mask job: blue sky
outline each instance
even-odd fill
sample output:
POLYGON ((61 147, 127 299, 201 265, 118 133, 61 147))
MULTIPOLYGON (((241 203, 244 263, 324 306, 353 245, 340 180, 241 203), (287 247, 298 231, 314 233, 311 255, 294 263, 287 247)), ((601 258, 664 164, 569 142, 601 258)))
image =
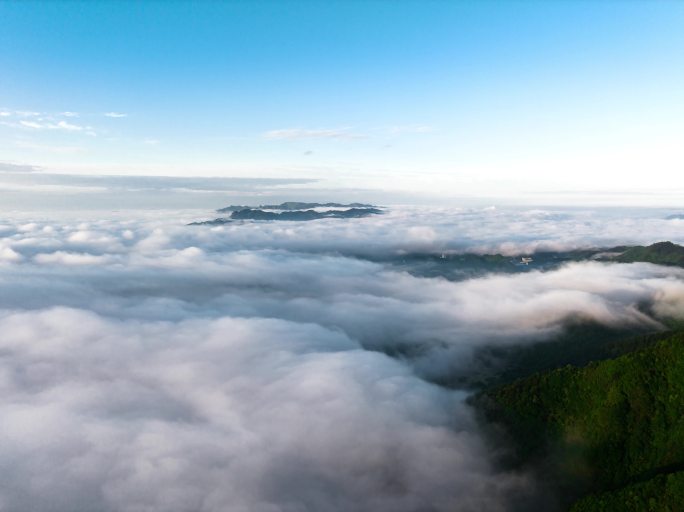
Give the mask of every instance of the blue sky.
POLYGON ((1 2, 0 11, 0 161, 41 166, 55 172, 299 178, 319 178, 344 186, 430 191, 456 190, 474 194, 622 189, 660 191, 684 188, 681 170, 684 163, 684 4, 680 2, 486 2, 279 1, 275 2, 1 2))

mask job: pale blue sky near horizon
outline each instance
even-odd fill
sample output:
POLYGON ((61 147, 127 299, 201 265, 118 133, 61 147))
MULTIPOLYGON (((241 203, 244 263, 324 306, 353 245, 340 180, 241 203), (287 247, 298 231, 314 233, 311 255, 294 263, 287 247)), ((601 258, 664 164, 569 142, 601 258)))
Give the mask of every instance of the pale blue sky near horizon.
POLYGON ((263 177, 320 179, 328 186, 501 196, 508 194, 603 190, 665 192, 683 190, 684 88, 684 3, 633 1, 338 2, 286 1, 214 2, 0 2, 0 162, 41 166, 48 171, 91 174, 263 177))

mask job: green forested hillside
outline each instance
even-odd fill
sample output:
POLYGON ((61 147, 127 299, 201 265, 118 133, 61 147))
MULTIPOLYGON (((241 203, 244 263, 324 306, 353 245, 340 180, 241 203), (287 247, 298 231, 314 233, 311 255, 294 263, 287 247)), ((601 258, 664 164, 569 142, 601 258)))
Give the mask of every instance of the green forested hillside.
MULTIPOLYGON (((592 492, 613 491, 610 495, 603 496, 603 500, 623 500, 631 492, 651 491, 659 486, 671 493, 680 492, 681 476, 672 481, 653 478, 684 469, 684 335, 676 333, 646 347, 615 358, 592 363, 582 368, 567 367, 535 375, 489 391, 481 395, 477 402, 483 409, 488 420, 503 424, 517 446, 517 458, 520 463, 543 465, 548 478, 557 484, 560 493, 575 497, 592 492)), ((595 496, 577 504, 577 510, 621 510, 602 507, 595 496)), ((648 495, 654 501, 654 510, 667 510, 660 497, 648 495)))
POLYGON ((659 242, 646 247, 642 246, 636 246, 628 249, 614 260, 627 263, 632 262, 646 262, 665 265, 684 266, 684 247, 668 241, 664 242, 659 242))
POLYGON ((583 366, 591 362, 614 358, 652 344, 672 334, 668 332, 649 332, 642 328, 618 329, 591 322, 578 322, 567 325, 561 334, 549 340, 504 346, 484 346, 477 350, 473 364, 478 366, 478 372, 472 372, 477 378, 471 377, 471 381, 457 382, 460 386, 467 385, 472 388, 487 388, 510 383, 515 380, 569 365, 583 366))
POLYGON ((616 490, 590 495, 580 500, 572 506, 571 512, 676 512, 681 511, 684 506, 684 471, 665 474, 660 474, 646 481, 633 484, 616 490))

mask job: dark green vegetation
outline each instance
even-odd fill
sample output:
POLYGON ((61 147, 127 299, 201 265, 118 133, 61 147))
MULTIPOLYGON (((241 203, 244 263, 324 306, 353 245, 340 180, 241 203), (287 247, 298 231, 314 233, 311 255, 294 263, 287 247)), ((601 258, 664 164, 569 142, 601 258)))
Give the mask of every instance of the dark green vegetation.
POLYGON ((331 202, 326 203, 306 202, 299 202, 291 201, 275 205, 244 206, 238 205, 232 205, 216 210, 217 212, 222 213, 244 210, 254 209, 267 210, 304 210, 321 207, 356 208, 374 208, 374 205, 359 203, 344 204, 331 202))
POLYGON ((684 471, 658 475, 646 481, 626 486, 617 490, 591 495, 580 500, 572 506, 571 512, 597 512, 602 511, 641 512, 676 512, 681 510, 684 505, 684 471))
POLYGON ((245 209, 232 212, 231 219, 236 220, 278 220, 303 221, 316 220, 326 218, 360 218, 383 213, 382 210, 375 208, 352 208, 345 210, 329 210, 325 211, 305 210, 300 210, 284 211, 279 213, 257 209, 245 209))
POLYGON ((455 281, 473 278, 490 273, 518 273, 536 270, 549 271, 568 263, 586 261, 615 262, 649 262, 658 264, 684 266, 684 247, 668 242, 660 242, 647 247, 637 246, 626 246, 553 252, 538 252, 530 255, 524 254, 513 256, 506 256, 499 254, 482 254, 445 252, 444 254, 422 253, 377 256, 369 259, 385 264, 420 277, 441 277, 455 281), (523 264, 521 257, 530 256, 533 260, 528 264, 523 264))
POLYGON ((329 218, 347 219, 354 218, 361 218, 384 213, 383 211, 375 208, 353 208, 345 210, 331 210, 320 212, 314 210, 292 211, 284 211, 279 213, 257 209, 248 209, 233 211, 230 218, 219 218, 211 220, 194 222, 188 225, 222 225, 237 220, 281 221, 308 221, 329 218))
POLYGON ((389 265, 399 270, 405 271, 420 277, 441 277, 455 281, 477 277, 489 273, 518 273, 536 270, 553 270, 566 263, 589 260, 603 251, 599 249, 558 252, 540 252, 532 255, 532 262, 528 264, 523 264, 521 258, 528 255, 506 256, 499 254, 450 253, 438 254, 421 254, 417 253, 370 258, 375 261, 389 265))
POLYGON ((474 401, 488 423, 502 425, 516 449, 503 463, 537 469, 542 480, 558 493, 561 509, 569 509, 575 501, 573 511, 624 510, 679 510, 684 492, 684 431, 684 334, 679 332, 648 336, 633 340, 618 349, 614 356, 580 367, 568 366, 532 376, 482 392, 474 401))
POLYGON ((465 387, 473 389, 485 389, 510 383, 518 379, 570 365, 583 366, 593 362, 614 358, 651 344, 671 334, 669 333, 646 334, 645 330, 611 328, 602 324, 583 321, 577 321, 567 325, 561 334, 550 340, 504 346, 499 345, 481 347, 476 353, 468 373, 461 380, 446 384, 456 387, 465 387))
POLYGON ((222 225, 236 220, 287 221, 308 221, 329 218, 338 218, 342 219, 359 218, 382 214, 383 210, 371 205, 360 203, 343 204, 339 203, 317 203, 295 202, 285 202, 277 205, 263 205, 256 207, 233 205, 218 209, 217 212, 224 213, 230 212, 230 218, 218 218, 210 220, 194 222, 188 225, 222 225), (317 211, 313 209, 321 207, 336 208, 347 208, 343 210, 337 209, 333 210, 317 211))
POLYGON ((684 247, 668 241, 653 244, 647 247, 641 246, 637 246, 629 248, 613 260, 624 263, 637 262, 646 262, 664 265, 684 266, 684 247))

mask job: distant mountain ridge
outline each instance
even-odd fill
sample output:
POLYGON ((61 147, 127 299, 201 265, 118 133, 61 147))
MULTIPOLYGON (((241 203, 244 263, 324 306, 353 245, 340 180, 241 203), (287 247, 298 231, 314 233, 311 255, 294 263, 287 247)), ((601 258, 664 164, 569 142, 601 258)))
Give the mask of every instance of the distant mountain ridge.
POLYGON ((329 210, 320 212, 313 210, 291 210, 280 213, 273 212, 260 209, 245 209, 232 212, 231 219, 238 220, 277 220, 306 221, 327 218, 359 218, 374 215, 383 214, 382 210, 375 208, 352 208, 345 210, 329 210))
POLYGON ((245 210, 305 210, 324 207, 331 208, 376 208, 376 206, 371 204, 357 203, 352 203, 346 204, 331 202, 325 203, 288 201, 290 202, 284 202, 277 205, 258 205, 260 206, 232 205, 215 210, 219 213, 224 213, 245 210))
POLYGON ((353 203, 345 204, 331 202, 327 203, 305 202, 296 202, 292 201, 274 205, 264 205, 256 207, 233 205, 222 208, 216 211, 222 213, 230 213, 230 218, 218 218, 210 220, 194 222, 189 225, 220 225, 239 220, 280 221, 309 221, 327 218, 347 219, 367 217, 384 213, 382 209, 373 205, 360 203, 353 203), (330 210, 318 211, 313 208, 336 208, 330 210))

